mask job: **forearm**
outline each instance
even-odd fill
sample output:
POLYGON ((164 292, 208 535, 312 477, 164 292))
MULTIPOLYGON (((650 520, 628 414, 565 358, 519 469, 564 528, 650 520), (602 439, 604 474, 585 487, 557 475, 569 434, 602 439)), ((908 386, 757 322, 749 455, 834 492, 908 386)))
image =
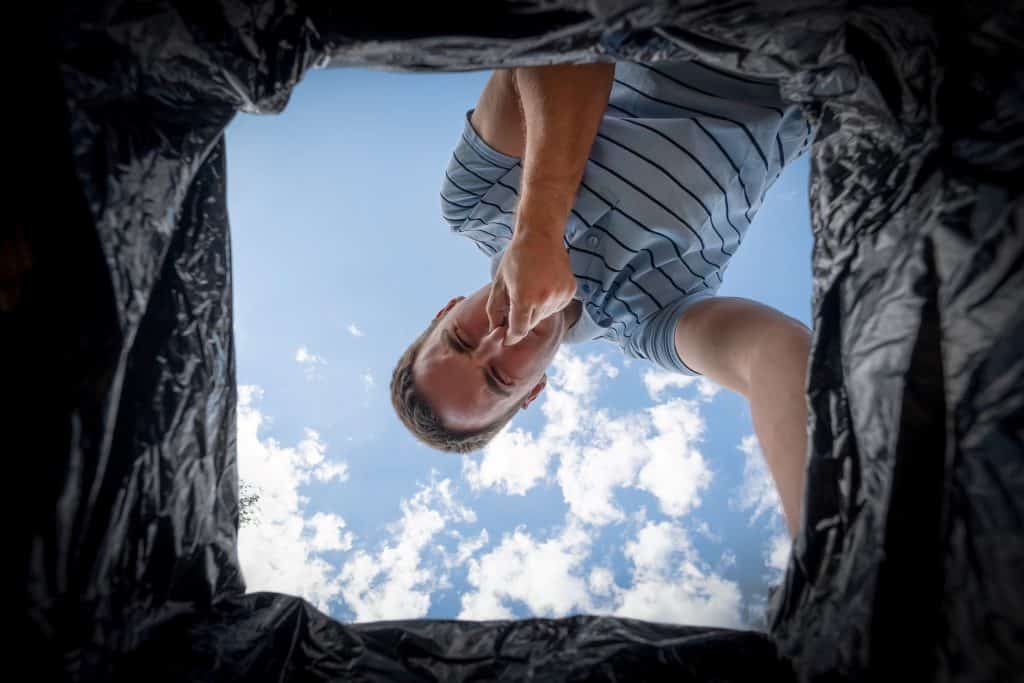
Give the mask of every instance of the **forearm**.
POLYGON ((586 162, 607 104, 614 72, 612 64, 590 64, 586 65, 560 65, 515 69, 515 84, 521 106, 525 133, 524 163, 516 231, 541 232, 560 243, 563 230, 583 174, 586 162))
POLYGON ((809 333, 798 323, 783 323, 769 330, 754 346, 747 393, 755 430, 765 459, 776 485, 791 536, 796 534, 800 520, 807 452, 807 408, 805 388, 810 341, 809 333))

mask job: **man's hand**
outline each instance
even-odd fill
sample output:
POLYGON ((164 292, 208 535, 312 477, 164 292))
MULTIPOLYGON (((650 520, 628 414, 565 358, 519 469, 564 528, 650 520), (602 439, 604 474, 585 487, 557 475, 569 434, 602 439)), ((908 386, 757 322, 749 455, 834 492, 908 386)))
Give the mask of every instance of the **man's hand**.
POLYGON ((507 321, 506 345, 512 345, 523 339, 538 322, 563 309, 571 302, 576 290, 576 281, 572 271, 568 255, 562 244, 562 232, 517 230, 502 259, 493 281, 486 308, 491 330, 507 321))

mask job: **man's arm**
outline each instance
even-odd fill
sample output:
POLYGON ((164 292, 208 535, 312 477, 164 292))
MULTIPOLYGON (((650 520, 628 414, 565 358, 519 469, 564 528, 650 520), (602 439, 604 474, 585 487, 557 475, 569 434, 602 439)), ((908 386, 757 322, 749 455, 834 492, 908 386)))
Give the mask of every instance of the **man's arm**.
POLYGON ((480 101, 486 108, 473 123, 480 126, 482 134, 514 151, 522 144, 523 172, 514 235, 495 277, 487 307, 492 328, 507 322, 506 344, 513 344, 526 335, 536 323, 562 309, 572 300, 576 284, 563 243, 565 225, 610 93, 614 70, 611 64, 563 65, 515 69, 511 83, 502 83, 507 76, 493 77, 480 101), (514 126, 508 109, 509 85, 516 94, 521 111, 521 127, 514 126), (512 132, 517 128, 522 131, 522 139, 512 132), (497 133, 495 126, 502 126, 505 132, 497 133))
POLYGON ((561 244, 566 220, 572 207, 585 165, 609 98, 614 72, 613 64, 590 64, 586 65, 559 65, 536 68, 521 68, 516 70, 516 83, 524 116, 525 144, 524 166, 518 225, 518 230, 541 234, 561 244))
POLYGON ((525 149, 525 126, 516 86, 514 69, 494 70, 479 98, 470 120, 475 131, 489 146, 506 155, 517 157, 523 157, 525 149))
POLYGON ((716 297, 696 304, 682 315, 675 328, 675 346, 680 357, 686 365, 716 382, 745 396, 749 400, 755 431, 780 497, 790 533, 795 536, 800 522, 807 449, 807 408, 805 388, 810 342, 809 332, 801 323, 767 306, 739 298, 716 297))

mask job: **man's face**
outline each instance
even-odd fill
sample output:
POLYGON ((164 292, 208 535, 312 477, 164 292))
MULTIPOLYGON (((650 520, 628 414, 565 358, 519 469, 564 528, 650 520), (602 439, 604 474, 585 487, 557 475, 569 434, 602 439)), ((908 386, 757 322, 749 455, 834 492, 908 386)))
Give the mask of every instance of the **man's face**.
POLYGON ((504 346, 505 326, 490 331, 485 307, 490 290, 489 283, 468 297, 454 299, 438 313, 439 322, 420 348, 413 369, 414 384, 447 428, 459 431, 471 431, 492 423, 517 405, 526 407, 544 387, 546 380, 544 372, 557 350, 564 334, 564 317, 558 314, 543 320, 515 346, 504 346))

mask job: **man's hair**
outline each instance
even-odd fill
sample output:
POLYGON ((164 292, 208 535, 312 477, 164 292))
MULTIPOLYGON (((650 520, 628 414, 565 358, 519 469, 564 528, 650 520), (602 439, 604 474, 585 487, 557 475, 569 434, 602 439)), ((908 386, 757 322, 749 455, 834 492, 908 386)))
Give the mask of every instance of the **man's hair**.
POLYGON ((430 408, 415 384, 413 376, 413 366, 420 348, 443 317, 434 319, 424 332, 414 340, 399 359, 393 372, 390 385, 391 398, 395 411, 402 422, 416 438, 428 446, 442 451, 458 453, 469 453, 480 449, 487 445, 518 412, 519 404, 493 422, 479 429, 461 432, 447 428, 434 411, 430 408))

